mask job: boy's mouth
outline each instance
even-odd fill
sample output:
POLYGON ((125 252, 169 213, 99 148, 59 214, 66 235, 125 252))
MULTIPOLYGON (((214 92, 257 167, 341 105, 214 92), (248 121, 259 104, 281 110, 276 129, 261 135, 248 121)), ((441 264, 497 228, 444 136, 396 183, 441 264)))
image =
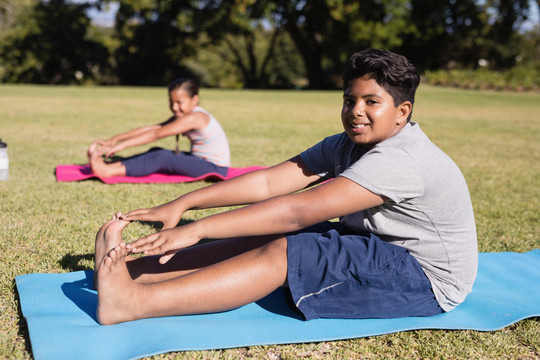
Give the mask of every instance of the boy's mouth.
POLYGON ((350 123, 349 126, 350 132, 354 134, 360 135, 365 133, 370 125, 369 123, 358 124, 350 123))

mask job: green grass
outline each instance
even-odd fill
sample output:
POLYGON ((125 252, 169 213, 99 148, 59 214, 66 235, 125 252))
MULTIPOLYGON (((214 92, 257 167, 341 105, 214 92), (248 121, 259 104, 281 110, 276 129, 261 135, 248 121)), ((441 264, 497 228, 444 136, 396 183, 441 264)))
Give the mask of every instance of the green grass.
MULTIPOLYGON (((188 184, 128 184, 106 185, 98 181, 56 183, 53 170, 57 164, 86 163, 85 150, 92 141, 137 126, 165 119, 168 115, 166 89, 113 87, 94 88, 0 85, 0 136, 8 145, 10 160, 10 180, 0 184, 0 359, 32 358, 26 323, 21 315, 14 279, 16 275, 40 272, 54 273, 90 269, 93 262, 93 244, 96 231, 115 212, 160 204, 188 191, 207 185, 203 182, 188 184)), ((423 86, 419 90, 413 116, 432 140, 456 161, 468 181, 476 217, 480 251, 526 251, 540 247, 539 185, 540 173, 540 94, 458 90, 423 86)), ((294 155, 327 135, 341 131, 340 117, 340 92, 289 92, 205 90, 201 91, 202 105, 215 114, 229 134, 233 166, 271 165, 294 155)), ((421 330, 353 340, 292 345, 264 346, 216 351, 175 353, 159 355, 155 359, 231 359, 244 358, 291 359, 412 358, 451 359, 540 358, 540 324, 537 318, 523 321, 495 332, 421 330)), ((125 235, 129 240, 153 231, 148 225, 134 224, 126 229, 125 235)), ((186 220, 195 219, 217 211, 188 212, 186 220)), ((163 139, 159 145, 172 148, 173 139, 163 139)), ((142 147, 125 151, 125 155, 142 151, 142 147)))

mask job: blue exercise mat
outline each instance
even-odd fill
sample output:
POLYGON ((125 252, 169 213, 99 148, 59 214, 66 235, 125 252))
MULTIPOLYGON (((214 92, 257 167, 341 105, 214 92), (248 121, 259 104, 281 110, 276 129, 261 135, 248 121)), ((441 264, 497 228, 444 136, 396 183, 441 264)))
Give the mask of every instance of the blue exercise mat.
POLYGON ((488 331, 500 329, 525 318, 540 316, 540 248, 523 254, 507 252, 479 254, 479 271, 473 290, 464 303, 448 313, 430 317, 415 317, 396 319, 364 319, 360 320, 322 319, 306 321, 289 308, 285 292, 279 289, 262 300, 231 311, 212 314, 145 319, 108 326, 100 326, 96 321, 95 313, 97 302, 96 292, 92 288, 93 271, 82 271, 59 274, 29 274, 16 277, 22 312, 27 322, 34 359, 134 359, 174 351, 218 349, 269 344, 285 344, 336 340, 364 337, 418 329, 463 329, 488 331))

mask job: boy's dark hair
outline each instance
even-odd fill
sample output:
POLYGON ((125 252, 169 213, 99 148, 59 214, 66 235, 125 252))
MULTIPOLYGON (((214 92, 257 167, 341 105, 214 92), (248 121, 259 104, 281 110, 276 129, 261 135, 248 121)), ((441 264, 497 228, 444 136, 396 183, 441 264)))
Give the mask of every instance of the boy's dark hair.
POLYGON ((199 88, 199 84, 198 83, 195 79, 189 78, 178 78, 170 83, 168 90, 170 92, 179 88, 183 88, 190 96, 191 97, 198 95, 199 88))
POLYGON ((352 55, 345 69, 343 76, 343 90, 345 91, 353 80, 367 75, 373 79, 391 95, 394 100, 394 106, 396 107, 405 101, 409 101, 414 104, 415 93, 420 81, 420 77, 414 65, 405 57, 385 50, 375 49, 365 49, 352 55))

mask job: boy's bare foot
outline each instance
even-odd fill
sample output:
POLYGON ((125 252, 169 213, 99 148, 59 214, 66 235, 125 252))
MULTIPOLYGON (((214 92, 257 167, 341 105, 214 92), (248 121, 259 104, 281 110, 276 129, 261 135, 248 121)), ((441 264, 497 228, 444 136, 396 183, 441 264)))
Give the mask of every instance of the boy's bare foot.
POLYGON ((130 276, 127 268, 125 259, 128 253, 124 243, 122 242, 107 253, 103 259, 98 274, 99 285, 97 289, 98 291, 98 301, 96 314, 98 322, 103 325, 108 325, 126 321, 134 320, 138 318, 134 312, 137 308, 137 303, 142 299, 136 295, 140 295, 144 285, 135 283, 130 276))
POLYGON ((114 217, 102 226, 96 235, 95 244, 95 255, 94 278, 94 287, 97 288, 97 273, 104 259, 109 251, 122 243, 123 243, 122 234, 123 229, 129 224, 129 221, 121 220, 119 218, 121 214, 119 213, 112 216, 114 217))

